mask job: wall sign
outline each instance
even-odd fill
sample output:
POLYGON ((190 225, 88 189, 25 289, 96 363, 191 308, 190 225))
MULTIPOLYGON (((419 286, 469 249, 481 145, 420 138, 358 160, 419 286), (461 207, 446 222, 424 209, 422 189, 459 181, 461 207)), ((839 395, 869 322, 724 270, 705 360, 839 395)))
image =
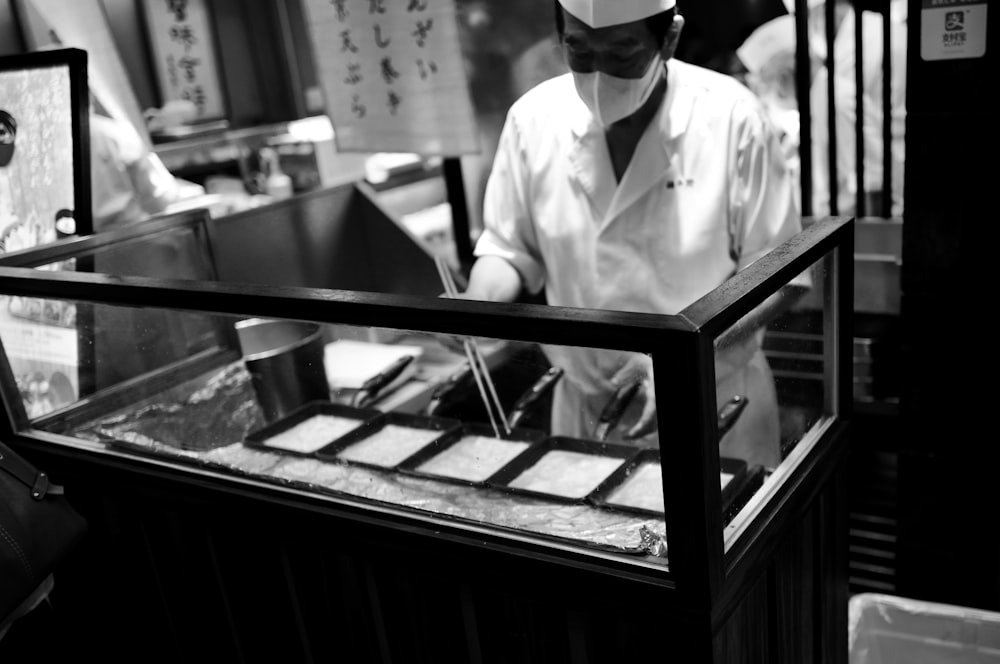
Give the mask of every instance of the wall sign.
POLYGON ((986 53, 987 33, 987 4, 985 0, 922 0, 921 23, 921 56, 924 61, 957 59, 982 57, 986 53))
POLYGON ((339 152, 407 152, 428 155, 455 155, 479 152, 473 111, 458 36, 458 28, 453 0, 306 0, 308 21, 327 111, 333 123, 339 152))
POLYGON ((220 83, 211 18, 204 0, 143 0, 143 7, 150 38, 150 42, 163 103, 174 100, 187 100, 195 104, 198 120, 215 119, 225 116, 224 96, 220 83))
MULTIPOLYGON (((56 241, 61 220, 78 216, 77 231, 90 232, 90 202, 89 155, 83 139, 87 110, 87 52, 77 49, 59 49, 0 57, 0 262, 6 261, 5 255, 56 241)), ((75 303, 24 296, 0 296, 0 337, 29 417, 36 417, 75 400, 79 391, 79 352, 75 303)), ((66 264, 57 264, 46 269, 74 269, 66 264)))

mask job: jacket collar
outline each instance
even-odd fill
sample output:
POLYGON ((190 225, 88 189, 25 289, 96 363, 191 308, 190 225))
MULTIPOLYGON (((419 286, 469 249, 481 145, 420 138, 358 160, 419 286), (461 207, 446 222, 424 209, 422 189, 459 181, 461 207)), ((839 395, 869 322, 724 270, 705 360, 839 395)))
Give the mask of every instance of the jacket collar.
POLYGON ((669 174, 671 165, 671 154, 676 151, 674 144, 686 131, 690 121, 694 102, 693 90, 680 84, 680 70, 689 65, 672 59, 667 68, 667 87, 663 103, 639 142, 621 182, 616 184, 603 130, 594 121, 586 105, 579 101, 572 105, 568 122, 575 140, 569 155, 572 173, 588 196, 605 225, 634 203, 669 174))

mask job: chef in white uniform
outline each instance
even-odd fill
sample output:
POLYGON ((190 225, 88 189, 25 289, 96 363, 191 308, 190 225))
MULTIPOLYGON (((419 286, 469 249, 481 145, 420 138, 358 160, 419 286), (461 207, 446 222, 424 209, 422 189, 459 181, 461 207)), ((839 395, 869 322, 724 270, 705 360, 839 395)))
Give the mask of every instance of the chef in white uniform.
MULTIPOLYGON (((880 12, 868 11, 857 12, 850 0, 828 0, 834 4, 834 57, 833 61, 836 153, 837 213, 841 215, 857 215, 856 143, 858 94, 856 75, 858 49, 855 41, 856 21, 861 21, 862 43, 862 128, 865 192, 868 197, 865 215, 881 215, 883 192, 883 119, 885 111, 883 99, 885 47, 883 43, 883 20, 889 21, 891 70, 889 102, 892 170, 890 215, 897 217, 902 216, 905 160, 905 104, 907 35, 905 2, 892 1, 888 20, 880 12)), ((824 0, 808 0, 809 51, 814 72, 810 86, 810 105, 813 129, 812 134, 813 216, 822 217, 831 213, 829 156, 831 149, 828 127, 828 79, 826 33, 826 12, 824 0)), ((794 11, 792 3, 788 0, 790 13, 794 11)))
MULTIPOLYGON (((511 302, 523 292, 544 292, 548 305, 675 314, 801 229, 793 195, 794 182, 785 167, 778 137, 757 98, 733 78, 671 58, 684 24, 673 0, 557 0, 557 29, 570 73, 547 80, 524 94, 509 110, 485 193, 483 233, 478 240, 465 298, 511 302)), ((554 393, 552 431, 557 435, 591 438, 600 413, 617 388, 636 378, 646 378, 633 408, 609 438, 656 446, 656 414, 648 356, 566 347, 545 347, 549 361, 566 371, 554 393)), ((732 395, 748 396, 747 409, 723 441, 722 454, 773 467, 779 460, 779 430, 773 379, 759 345, 760 333, 717 361, 720 406, 732 395)))

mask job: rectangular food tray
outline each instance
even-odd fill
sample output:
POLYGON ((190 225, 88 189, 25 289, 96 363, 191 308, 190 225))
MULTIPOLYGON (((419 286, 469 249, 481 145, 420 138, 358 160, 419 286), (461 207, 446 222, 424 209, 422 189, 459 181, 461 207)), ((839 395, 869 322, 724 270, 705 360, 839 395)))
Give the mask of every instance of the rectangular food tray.
POLYGON ((473 486, 487 486, 489 479, 507 465, 516 461, 519 455, 526 454, 536 445, 545 439, 547 434, 541 431, 515 428, 502 438, 498 438, 491 427, 478 424, 466 424, 429 444, 401 464, 398 469, 402 473, 425 478, 473 486), (496 449, 502 448, 506 442, 523 443, 527 446, 496 462, 488 471, 484 471, 481 478, 471 477, 469 473, 462 474, 460 470, 452 470, 438 466, 438 470, 429 469, 434 467, 424 465, 440 461, 450 452, 454 452, 462 441, 474 437, 496 441, 496 449))
POLYGON ((313 457, 316 452, 348 434, 382 417, 382 413, 378 410, 358 408, 324 401, 311 401, 298 408, 285 417, 247 435, 244 441, 246 446, 270 452, 296 456, 313 457), (358 421, 348 431, 318 439, 314 445, 308 448, 296 449, 273 445, 267 443, 280 434, 284 433, 316 416, 327 416, 358 421))
MULTIPOLYGON (((548 438, 534 446, 498 471, 488 482, 491 487, 511 493, 565 503, 581 503, 609 476, 632 458, 640 450, 632 446, 556 436, 548 438), (536 479, 550 487, 579 473, 559 462, 556 457, 549 454, 573 453, 573 457, 587 464, 587 457, 592 457, 595 462, 607 466, 603 469, 598 468, 594 481, 584 482, 587 486, 575 491, 557 491, 518 485, 519 478, 530 478, 529 473, 541 473, 536 479)), ((562 462, 569 461, 570 456, 562 462)))
POLYGON ((338 439, 316 452, 316 457, 326 462, 347 463, 381 470, 394 469, 403 462, 440 439, 451 435, 462 427, 462 423, 456 419, 390 412, 385 413, 338 439), (426 439, 419 443, 411 440, 401 441, 389 446, 390 450, 382 450, 382 454, 392 454, 382 459, 377 458, 379 444, 378 435, 386 430, 388 426, 415 430, 415 434, 425 435, 426 439), (413 449, 401 449, 412 444, 413 449), (359 447, 365 445, 372 447, 359 447))
MULTIPOLYGON (((655 508, 616 501, 615 493, 648 466, 655 466, 659 472, 660 457, 659 450, 653 449, 642 450, 610 476, 588 498, 588 502, 602 508, 648 516, 663 516, 662 480, 655 483, 659 498, 658 503, 661 507, 655 508)), ((720 461, 720 472, 731 475, 725 486, 721 487, 723 512, 726 513, 740 489, 747 474, 747 465, 744 460, 722 457, 720 461)), ((657 471, 656 476, 661 477, 657 471)))

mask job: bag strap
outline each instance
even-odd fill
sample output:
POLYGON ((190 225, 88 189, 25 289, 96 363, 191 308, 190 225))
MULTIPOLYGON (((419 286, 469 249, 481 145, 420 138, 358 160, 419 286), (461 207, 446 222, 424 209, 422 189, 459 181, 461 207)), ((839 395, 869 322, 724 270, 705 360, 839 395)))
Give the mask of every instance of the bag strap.
POLYGON ((0 471, 6 472, 29 488, 32 498, 36 500, 42 500, 47 493, 57 494, 62 493, 61 487, 51 483, 46 473, 38 470, 32 465, 4 444, 0 443, 0 471))

